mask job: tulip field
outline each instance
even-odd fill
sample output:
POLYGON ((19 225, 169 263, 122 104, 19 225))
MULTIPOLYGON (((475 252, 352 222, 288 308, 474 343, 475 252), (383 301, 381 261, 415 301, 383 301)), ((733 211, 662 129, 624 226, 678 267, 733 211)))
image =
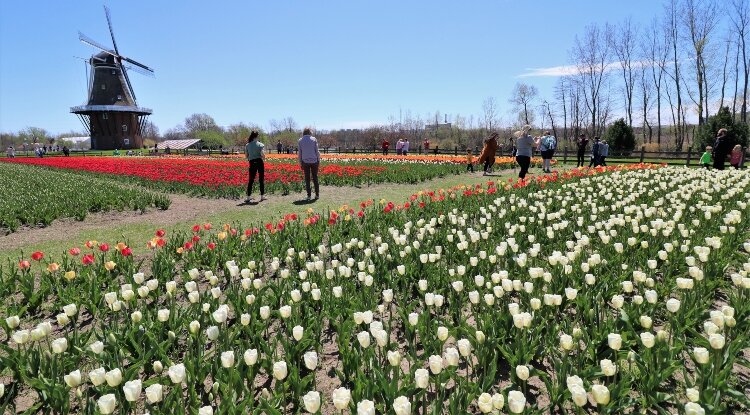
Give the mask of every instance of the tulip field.
MULTIPOLYGON (((195 196, 239 198, 245 195, 248 173, 248 162, 240 157, 197 157, 168 156, 164 157, 62 157, 5 159, 1 161, 92 173, 127 183, 136 183, 157 190, 184 193, 195 196)), ((466 171, 465 165, 457 163, 454 157, 433 157, 419 156, 380 158, 374 156, 366 157, 346 157, 324 156, 320 166, 319 176, 321 185, 342 186, 360 186, 384 183, 416 183, 437 177, 462 173, 466 171)), ((269 155, 265 164, 266 193, 280 193, 301 192, 304 188, 304 178, 295 155, 269 155)), ((502 166, 509 167, 513 161, 508 158, 502 166)))
MULTIPOLYGON (((0 413, 163 414, 549 414, 738 414, 750 412, 750 175, 743 171, 716 171, 649 165, 573 170, 516 181, 422 191, 398 201, 372 199, 335 209, 288 215, 268 223, 199 224, 169 233, 156 227, 152 239, 135 241, 83 241, 63 252, 32 252, 0 268, 0 413), (149 255, 134 257, 131 246, 149 246, 149 255)), ((78 169, 95 171, 106 164, 110 175, 129 174, 119 170, 124 162, 150 172, 165 172, 162 161, 88 158, 75 160, 78 169)), ((246 162, 167 159, 175 178, 189 182, 179 163, 190 163, 231 179, 246 162)), ((370 179, 388 175, 369 162, 351 167, 370 179)), ((30 159, 36 164, 72 169, 66 159, 30 159)), ((329 173, 348 183, 357 173, 329 173)))
POLYGON ((168 197, 148 191, 125 186, 110 180, 89 176, 84 177, 71 172, 56 172, 24 165, 0 163, 0 234, 16 231, 21 225, 38 226, 46 226, 61 217, 68 217, 83 221, 90 212, 119 211, 129 210, 134 211, 143 211, 151 207, 166 209, 171 205, 168 197))

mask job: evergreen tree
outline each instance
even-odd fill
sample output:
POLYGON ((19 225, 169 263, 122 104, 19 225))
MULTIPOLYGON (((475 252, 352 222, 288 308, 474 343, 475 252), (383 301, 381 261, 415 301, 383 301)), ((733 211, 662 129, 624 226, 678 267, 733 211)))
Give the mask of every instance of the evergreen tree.
POLYGON ((618 150, 633 150, 635 147, 635 136, 632 127, 629 126, 623 118, 621 118, 613 123, 606 131, 604 138, 613 149, 618 150))

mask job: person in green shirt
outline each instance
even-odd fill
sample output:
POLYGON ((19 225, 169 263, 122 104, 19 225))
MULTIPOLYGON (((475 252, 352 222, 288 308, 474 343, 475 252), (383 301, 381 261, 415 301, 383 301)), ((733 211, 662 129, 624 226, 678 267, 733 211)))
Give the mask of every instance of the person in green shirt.
POLYGON ((709 169, 711 164, 711 160, 712 148, 711 146, 707 146, 704 153, 702 155, 700 159, 700 163, 702 164, 704 168, 709 169))
POLYGON ((256 174, 257 173, 259 180, 260 192, 261 196, 260 201, 266 200, 264 193, 264 161, 265 155, 264 148, 264 144, 259 142, 258 139, 259 133, 253 129, 248 138, 248 141, 245 147, 245 155, 249 163, 249 175, 247 189, 247 197, 244 203, 249 203, 253 201, 252 192, 256 174))

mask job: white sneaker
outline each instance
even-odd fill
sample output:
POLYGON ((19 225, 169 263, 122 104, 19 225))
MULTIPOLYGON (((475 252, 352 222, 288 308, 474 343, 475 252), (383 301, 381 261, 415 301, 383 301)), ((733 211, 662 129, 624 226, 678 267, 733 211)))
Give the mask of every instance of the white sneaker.
POLYGON ((261 195, 260 201, 264 201, 268 199, 263 195, 261 195))
POLYGON ((253 198, 249 196, 247 198, 246 196, 245 203, 251 203, 253 200, 253 198))

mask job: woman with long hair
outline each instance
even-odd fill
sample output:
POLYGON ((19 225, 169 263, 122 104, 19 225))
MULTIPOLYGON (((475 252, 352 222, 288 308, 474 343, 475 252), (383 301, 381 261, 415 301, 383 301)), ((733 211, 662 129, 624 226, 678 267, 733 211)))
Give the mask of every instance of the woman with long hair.
POLYGON ((499 135, 495 131, 484 141, 484 145, 479 157, 477 160, 477 164, 481 164, 484 163, 484 171, 483 175, 491 174, 491 169, 495 162, 496 153, 498 145, 497 139, 499 135))
POLYGON ((252 202, 252 192, 256 174, 258 175, 261 196, 260 201, 265 200, 264 191, 264 158, 265 160, 264 144, 259 142, 258 138, 259 134, 258 131, 252 130, 249 136, 245 148, 245 155, 249 163, 249 175, 247 189, 247 196, 245 202, 248 203, 252 202))

